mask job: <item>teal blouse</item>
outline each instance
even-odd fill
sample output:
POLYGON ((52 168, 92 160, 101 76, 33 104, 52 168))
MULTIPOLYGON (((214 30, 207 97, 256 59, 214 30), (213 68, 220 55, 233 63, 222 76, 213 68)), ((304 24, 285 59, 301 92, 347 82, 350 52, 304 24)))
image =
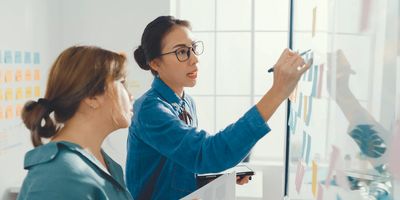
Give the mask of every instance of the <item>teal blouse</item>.
POLYGON ((133 199, 126 188, 124 181, 122 168, 103 151, 102 151, 108 170, 93 156, 80 147, 79 145, 64 141, 62 142, 52 142, 38 147, 30 151, 25 155, 24 166, 28 173, 24 181, 19 195, 17 200, 34 199, 44 200, 48 199, 67 200, 75 199, 118 200, 131 200, 133 199))

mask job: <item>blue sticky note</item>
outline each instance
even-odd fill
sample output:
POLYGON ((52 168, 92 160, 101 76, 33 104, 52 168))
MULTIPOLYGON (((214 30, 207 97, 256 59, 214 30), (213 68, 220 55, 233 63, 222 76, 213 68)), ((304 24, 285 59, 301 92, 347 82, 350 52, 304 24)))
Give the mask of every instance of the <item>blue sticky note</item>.
POLYGON ((308 75, 307 81, 309 81, 309 82, 313 80, 313 67, 310 67, 307 73, 308 75))
POLYGON ((306 157, 305 153, 306 155, 307 136, 306 132, 303 132, 303 136, 302 151, 302 156, 303 160, 305 160, 304 158, 306 157))
POLYGON ((22 62, 22 55, 21 51, 15 51, 14 58, 14 63, 17 64, 21 64, 22 62))
POLYGON ((4 63, 7 64, 12 64, 12 59, 13 61, 12 56, 12 52, 10 51, 5 51, 4 54, 4 63))
POLYGON ((306 158, 305 160, 307 164, 309 164, 310 158, 311 143, 311 137, 308 133, 307 135, 307 139, 308 137, 307 142, 307 147, 306 158))
POLYGON ((32 60, 31 62, 31 52, 24 52, 24 64, 31 64, 32 60))
POLYGON ((319 80, 318 75, 318 65, 315 65, 311 68, 314 68, 313 72, 314 72, 313 78, 312 89, 311 95, 312 97, 316 97, 317 90, 318 78, 319 80))
POLYGON ((336 198, 336 200, 342 200, 342 199, 337 193, 336 198))
POLYGON ((33 63, 36 64, 40 64, 40 54, 38 52, 34 52, 33 57, 33 63))
POLYGON ((308 96, 308 102, 307 111, 303 111, 307 113, 306 118, 307 119, 304 119, 307 126, 310 124, 310 121, 312 113, 313 99, 314 98, 310 96, 309 98, 308 96))
POLYGON ((300 93, 298 99, 299 97, 299 103, 297 111, 297 117, 301 118, 302 108, 302 103, 303 105, 302 101, 303 99, 303 95, 304 94, 300 93))

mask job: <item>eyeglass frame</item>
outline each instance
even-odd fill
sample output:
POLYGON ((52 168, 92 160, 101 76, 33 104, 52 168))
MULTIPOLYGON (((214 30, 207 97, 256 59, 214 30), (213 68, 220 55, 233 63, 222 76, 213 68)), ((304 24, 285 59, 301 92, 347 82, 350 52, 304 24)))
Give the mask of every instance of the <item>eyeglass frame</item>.
POLYGON ((159 57, 170 54, 174 53, 179 62, 184 62, 190 59, 191 51, 196 55, 201 55, 204 51, 204 46, 203 41, 196 41, 194 42, 193 42, 191 47, 186 46, 182 47, 180 47, 177 49, 173 51, 160 54, 159 57), (178 51, 183 48, 184 48, 188 49, 187 58, 184 60, 180 60, 178 55, 178 51), (202 49, 201 53, 196 53, 193 47, 193 46, 198 43, 200 43, 203 47, 203 51, 202 49))

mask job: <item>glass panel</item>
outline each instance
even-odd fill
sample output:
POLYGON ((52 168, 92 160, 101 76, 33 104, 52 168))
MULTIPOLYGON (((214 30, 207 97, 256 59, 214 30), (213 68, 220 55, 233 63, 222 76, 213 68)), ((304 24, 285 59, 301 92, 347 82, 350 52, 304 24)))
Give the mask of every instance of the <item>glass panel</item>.
POLYGON ((217 0, 217 30, 251 30, 251 0, 217 0))
POLYGON ((237 121, 249 108, 250 110, 250 97, 242 97, 233 96, 229 97, 217 97, 216 100, 217 104, 216 105, 216 129, 217 131, 225 128, 230 124, 237 121))
POLYGON ((264 0, 255 0, 255 31, 262 30, 287 31, 289 26, 289 1, 264 0))
MULTIPOLYGON (((283 163, 284 153, 285 138, 286 130, 285 125, 286 117, 287 103, 285 100, 279 107, 268 122, 268 124, 271 129, 271 131, 256 144, 252 151, 251 160, 265 160, 269 161, 274 160, 279 161, 283 163)), ((261 96, 257 96, 254 103, 257 103, 261 97, 261 96)))
POLYGON ((250 75, 251 71, 250 44, 250 33, 218 33, 217 36, 217 75, 216 79, 217 94, 232 95, 244 94, 246 95, 250 94, 250 75))
POLYGON ((264 95, 267 91, 272 85, 273 81, 273 73, 267 73, 267 70, 274 65, 283 51, 287 46, 287 38, 288 34, 286 32, 278 33, 272 32, 274 33, 255 33, 255 60, 254 83, 254 91, 256 95, 264 95))
POLYGON ((206 30, 214 30, 215 28, 215 1, 213 0, 200 0, 202 1, 194 0, 181 0, 179 9, 180 13, 180 18, 185 19, 190 21, 193 29, 193 31, 206 30))

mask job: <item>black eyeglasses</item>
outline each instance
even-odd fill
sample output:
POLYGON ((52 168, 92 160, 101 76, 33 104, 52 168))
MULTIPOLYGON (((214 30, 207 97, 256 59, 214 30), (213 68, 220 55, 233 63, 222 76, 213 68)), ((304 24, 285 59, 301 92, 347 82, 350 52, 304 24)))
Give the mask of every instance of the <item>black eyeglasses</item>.
POLYGON ((160 56, 161 56, 174 53, 179 61, 182 62, 183 62, 189 59, 191 54, 190 51, 192 50, 195 55, 200 55, 203 53, 204 49, 203 42, 201 41, 197 41, 192 44, 192 47, 181 47, 174 51, 169 52, 161 54, 160 56))

